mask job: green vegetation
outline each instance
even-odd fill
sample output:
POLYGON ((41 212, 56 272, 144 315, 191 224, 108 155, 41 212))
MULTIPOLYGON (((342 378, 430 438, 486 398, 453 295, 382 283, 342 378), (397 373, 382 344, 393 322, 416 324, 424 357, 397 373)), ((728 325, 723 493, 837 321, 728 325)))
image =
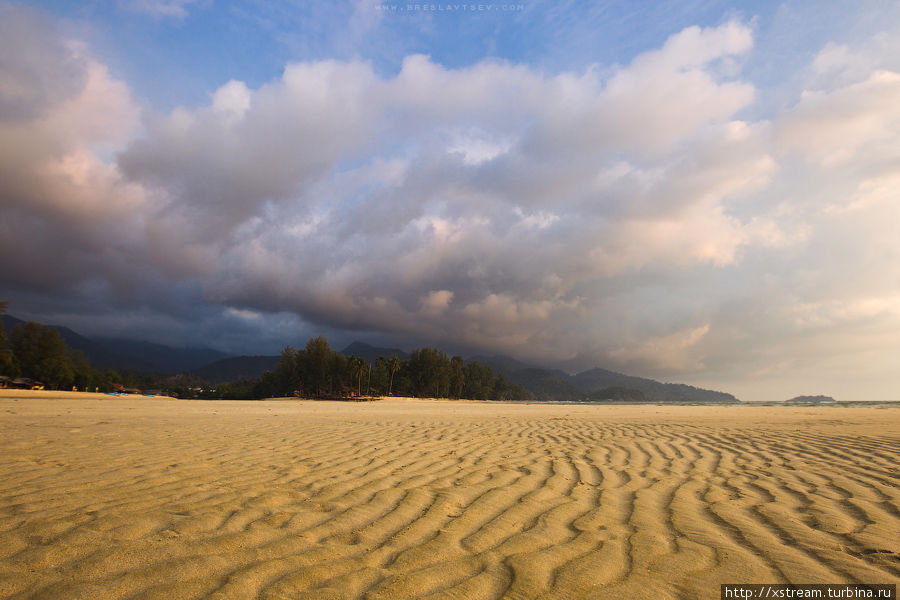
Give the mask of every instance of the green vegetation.
POLYGON ((251 399, 269 397, 296 396, 314 398, 353 398, 392 395, 418 397, 439 397, 500 400, 530 399, 532 395, 519 385, 507 381, 502 375, 496 377, 490 368, 476 362, 465 363, 461 356, 449 357, 442 351, 431 348, 415 349, 408 360, 400 360, 396 355, 389 358, 377 357, 373 364, 358 356, 345 356, 330 347, 325 337, 319 336, 309 340, 303 350, 297 350, 290 346, 283 348, 280 360, 274 369, 263 374, 262 378, 223 384, 217 387, 214 396, 229 399, 251 399))
POLYGON ((582 401, 590 395, 585 391, 574 385, 568 380, 572 377, 562 372, 528 367, 510 372, 508 376, 532 392, 537 400, 544 401, 582 401))
MULTIPOLYGON (((196 395, 203 381, 183 375, 171 376, 133 372, 120 373, 114 370, 101 371, 93 368, 82 352, 69 348, 56 329, 36 322, 17 323, 7 335, 0 319, 0 375, 13 379, 20 377, 40 382, 45 389, 111 392, 121 389, 165 391, 171 395, 186 397, 196 395)), ((9 302, 0 302, 0 317, 5 313, 9 302)))
MULTIPOLYGON (((431 348, 415 349, 407 361, 395 356, 376 358, 373 365, 360 356, 347 356, 331 348, 323 335, 309 339, 303 349, 285 346, 275 367, 256 378, 222 384, 211 390, 202 379, 189 374, 167 375, 138 372, 99 371, 92 368, 81 352, 69 349, 56 329, 34 322, 16 324, 8 338, 0 324, 0 374, 11 378, 21 376, 40 381, 49 389, 67 390, 72 389, 109 392, 121 389, 141 390, 187 398, 255 399, 289 396, 313 398, 354 398, 390 395, 421 397, 441 397, 491 400, 531 399, 532 395, 521 386, 509 381, 502 375, 497 375, 486 365, 473 361, 466 363, 461 356, 448 357, 444 352, 431 348)), ((0 301, 0 316, 8 304, 0 301)))
MULTIPOLYGON (((154 373, 161 361, 143 361, 141 353, 135 353, 139 360, 124 365, 109 360, 105 348, 65 328, 46 327, 37 323, 25 323, 6 317, 6 332, 0 319, 0 375, 12 378, 20 376, 40 381, 49 389, 71 389, 109 391, 124 388, 187 398, 255 399, 268 397, 345 398, 384 396, 438 397, 496 400, 663 402, 738 402, 731 394, 625 375, 597 368, 571 375, 562 371, 536 368, 503 356, 483 357, 468 361, 433 348, 419 348, 408 354, 396 348, 377 348, 357 341, 340 352, 331 348, 325 336, 312 337, 300 350, 287 345, 279 356, 249 356, 225 358, 193 371, 183 367, 180 375, 154 373), (67 347, 67 343, 82 350, 97 362, 117 369, 103 372, 94 369, 84 355, 67 347), (134 367, 135 362, 158 366, 134 367)), ((789 401, 828 401, 812 397, 789 401)), ((8 305, 0 302, 0 318, 8 305)))
POLYGON ((14 356, 11 350, 7 346, 7 339, 3 324, 2 317, 5 313, 9 303, 5 301, 0 301, 0 375, 15 376, 19 375, 19 370, 15 363, 14 356))
POLYGON ((673 383, 663 383, 649 379, 626 375, 599 368, 595 368, 577 374, 568 378, 568 382, 586 392, 608 388, 623 388, 640 391, 652 402, 694 402, 727 403, 739 402, 732 394, 722 392, 697 388, 689 385, 673 383))
MULTIPOLYGON (((119 375, 112 371, 102 373, 92 368, 81 352, 70 350, 55 329, 35 322, 30 322, 23 324, 17 324, 8 335, 0 328, 0 374, 13 378, 20 376, 41 382, 48 389, 69 389, 110 391, 119 380, 119 375)), ((5 310, 7 302, 0 304, 0 315, 5 310)))

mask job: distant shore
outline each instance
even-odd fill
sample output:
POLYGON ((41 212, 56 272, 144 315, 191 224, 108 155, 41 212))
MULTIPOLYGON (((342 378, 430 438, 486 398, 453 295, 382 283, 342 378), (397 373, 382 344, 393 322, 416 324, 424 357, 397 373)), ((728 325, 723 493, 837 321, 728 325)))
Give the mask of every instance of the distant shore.
MULTIPOLYGON (((721 402, 665 401, 632 402, 611 400, 607 401, 595 400, 578 401, 508 400, 485 400, 438 398, 421 398, 397 396, 367 396, 347 398, 310 398, 286 396, 259 400, 226 400, 230 402, 289 401, 366 403, 371 402, 455 402, 498 404, 555 405, 566 406, 617 406, 723 406, 763 406, 808 407, 849 406, 900 405, 900 400, 878 400, 840 401, 824 403, 806 403, 794 404, 778 401, 753 402, 753 401, 731 403, 721 402)), ((13 389, 0 389, 0 398, 37 399, 126 399, 131 398, 136 399, 193 400, 188 398, 183 399, 163 395, 141 394, 117 394, 97 392, 13 389)), ((227 401, 219 399, 201 401, 227 401)))
POLYGON ((177 399, 166 396, 160 396, 137 394, 116 396, 110 393, 96 392, 52 390, 36 390, 14 389, 8 388, 6 389, 0 389, 0 399, 5 398, 28 399, 63 399, 67 400, 88 399, 96 400, 105 399, 125 398, 132 397, 136 399, 141 398, 170 399, 173 400, 177 399))

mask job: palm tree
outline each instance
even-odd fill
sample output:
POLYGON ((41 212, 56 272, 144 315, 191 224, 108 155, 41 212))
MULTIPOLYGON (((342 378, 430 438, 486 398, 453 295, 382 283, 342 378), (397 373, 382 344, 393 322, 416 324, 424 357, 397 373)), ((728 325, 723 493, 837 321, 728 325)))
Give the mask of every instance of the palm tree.
POLYGON ((368 365, 366 361, 361 357, 355 357, 353 360, 353 370, 357 377, 358 382, 358 386, 357 397, 361 396, 361 377, 363 372, 368 365))
POLYGON ((392 395, 392 383, 394 375, 400 368, 400 364, 399 360, 397 356, 391 356, 388 365, 390 376, 388 397, 392 395))

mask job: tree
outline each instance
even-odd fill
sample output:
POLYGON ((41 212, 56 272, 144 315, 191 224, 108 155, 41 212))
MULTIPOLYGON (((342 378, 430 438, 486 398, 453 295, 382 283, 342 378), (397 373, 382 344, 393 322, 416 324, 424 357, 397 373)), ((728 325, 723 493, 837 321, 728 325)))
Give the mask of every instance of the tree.
POLYGON ((376 395, 384 395, 387 393, 388 383, 388 364, 385 358, 381 356, 376 357, 374 366, 371 372, 371 390, 373 390, 376 395))
POLYGON ((465 383, 465 366, 463 358, 460 356, 454 356, 450 362, 450 395, 458 399, 462 396, 465 383))
POLYGON ((74 386, 83 391, 92 391, 101 387, 100 374, 92 368, 90 364, 81 351, 73 350, 69 350, 69 360, 73 374, 72 381, 74 386))
POLYGON ((293 391, 299 387, 300 378, 297 369, 296 350, 290 346, 286 346, 281 353, 281 359, 274 369, 272 382, 273 386, 273 396, 287 396, 292 395, 293 391))
POLYGON ((6 341, 6 336, 4 327, 2 317, 5 314, 8 307, 8 301, 0 301, 0 350, 5 349, 6 341))
POLYGON ((32 322, 28 322, 24 326, 20 323, 13 327, 10 336, 10 344, 12 352, 16 357, 22 374, 26 377, 34 377, 38 359, 38 348, 39 324, 32 322))
POLYGON ((0 374, 14 377, 19 375, 19 369, 13 351, 7 346, 7 336, 3 324, 2 317, 8 307, 8 301, 0 301, 0 374))
POLYGON ((325 386, 331 383, 331 389, 333 393, 334 379, 328 375, 334 375, 332 367, 333 352, 324 336, 318 336, 307 341, 305 352, 305 367, 302 374, 302 378, 306 383, 310 392, 320 397, 325 386))
POLYGON ((361 378, 367 364, 363 358, 352 355, 346 358, 351 378, 351 386, 352 384, 352 379, 357 378, 357 396, 361 396, 361 378))
POLYGON ((28 322, 23 327, 20 323, 13 329, 11 340, 12 350, 18 360, 22 372, 24 376, 42 381, 52 387, 66 386, 71 385, 74 375, 68 348, 55 329, 33 322, 28 322))
POLYGON ((492 399, 499 400, 505 400, 510 398, 507 395, 509 385, 505 377, 501 374, 497 376, 492 393, 492 399))
POLYGON ((355 368, 357 375, 357 384, 358 382, 357 397, 361 396, 361 381, 363 374, 367 372, 369 366, 366 360, 361 357, 356 357, 356 363, 355 368))
POLYGON ((392 391, 393 383, 394 376, 400 368, 400 362, 398 357, 394 355, 390 357, 388 364, 388 368, 390 375, 388 391, 388 396, 392 395, 392 391))
POLYGON ((532 394, 519 385, 509 381, 500 373, 495 380, 491 398, 497 400, 526 400, 532 398, 532 394))
POLYGON ((352 375, 350 371, 350 365, 348 359, 342 354, 335 351, 331 351, 330 362, 331 367, 330 372, 330 395, 350 396, 352 388, 344 384, 347 379, 352 387, 352 375))
POLYGON ((483 400, 490 399, 493 392, 494 384, 494 375, 491 369, 486 365, 481 364, 476 361, 473 361, 465 365, 464 374, 465 378, 464 391, 465 398, 483 400))
POLYGON ((414 395, 421 397, 441 397, 441 390, 449 390, 450 363, 445 353, 432 348, 414 349, 407 364, 409 369, 413 387, 414 395))

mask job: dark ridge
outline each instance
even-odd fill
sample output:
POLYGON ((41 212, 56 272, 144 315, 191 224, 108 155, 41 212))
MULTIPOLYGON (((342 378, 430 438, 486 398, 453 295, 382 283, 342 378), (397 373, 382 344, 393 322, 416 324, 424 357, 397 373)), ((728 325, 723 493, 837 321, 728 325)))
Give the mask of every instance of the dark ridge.
MULTIPOLYGON (((146 372, 151 373, 180 373, 207 365, 212 362, 227 357, 225 353, 206 348, 179 348, 142 341, 102 337, 96 338, 88 338, 66 327, 54 325, 47 325, 58 332, 69 348, 81 351, 94 368, 104 370, 108 369, 146 372)), ((26 322, 4 314, 3 319, 4 327, 8 333, 17 324, 26 322)))
POLYGON ((192 370, 189 374, 197 377, 212 385, 260 378, 264 372, 273 370, 279 361, 281 356, 244 356, 224 358, 197 369, 192 370))
POLYGON ((359 341, 350 344, 341 351, 342 355, 349 356, 353 355, 362 358, 372 365, 378 357, 387 359, 392 356, 396 356, 401 360, 407 360, 411 357, 409 353, 399 349, 393 348, 376 347, 359 341))

